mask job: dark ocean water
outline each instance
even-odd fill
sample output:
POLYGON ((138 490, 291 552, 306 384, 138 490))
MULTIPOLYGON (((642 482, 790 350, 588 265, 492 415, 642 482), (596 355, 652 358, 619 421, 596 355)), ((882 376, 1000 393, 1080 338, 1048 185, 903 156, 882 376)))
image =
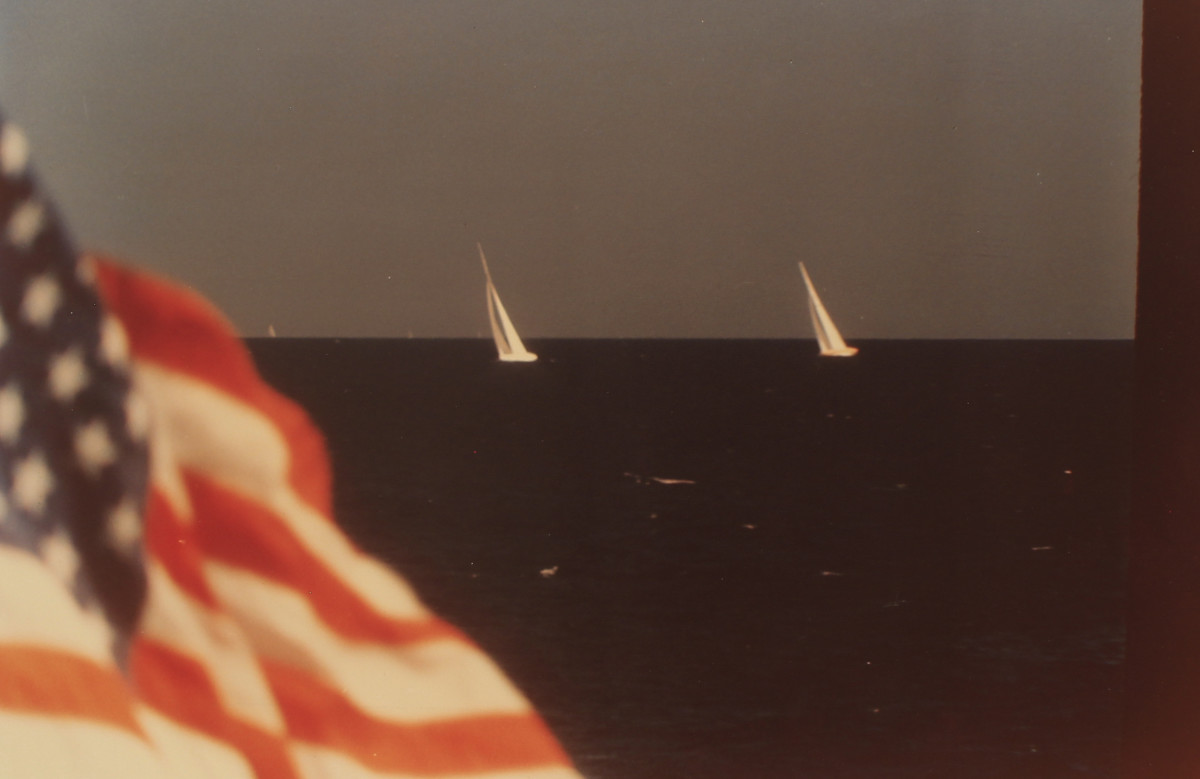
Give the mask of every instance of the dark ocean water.
POLYGON ((326 432, 334 464, 339 520, 359 543, 397 565, 434 609, 466 630, 498 660, 538 706, 586 775, 594 779, 658 777, 950 777, 1116 777, 1118 764, 1123 645, 1124 535, 1128 509, 1133 342, 864 342, 853 360, 819 360, 812 344, 783 341, 546 341, 531 345, 543 358, 534 365, 502 365, 482 340, 253 340, 249 343, 266 377, 305 406, 326 432))

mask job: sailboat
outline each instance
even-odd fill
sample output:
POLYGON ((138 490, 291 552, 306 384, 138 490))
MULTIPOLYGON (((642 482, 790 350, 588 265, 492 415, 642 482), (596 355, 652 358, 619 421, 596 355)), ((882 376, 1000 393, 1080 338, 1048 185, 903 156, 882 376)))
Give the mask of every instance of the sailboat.
POLYGON ((476 243, 486 277, 486 290, 488 311, 491 329, 500 360, 506 362, 532 362, 537 359, 537 355, 528 351, 525 347, 507 314, 492 280, 481 244, 476 243))
POLYGON ((807 290, 809 311, 820 348, 821 356, 849 357, 857 353, 859 349, 847 345, 821 302, 804 264, 800 261, 799 265, 807 290))

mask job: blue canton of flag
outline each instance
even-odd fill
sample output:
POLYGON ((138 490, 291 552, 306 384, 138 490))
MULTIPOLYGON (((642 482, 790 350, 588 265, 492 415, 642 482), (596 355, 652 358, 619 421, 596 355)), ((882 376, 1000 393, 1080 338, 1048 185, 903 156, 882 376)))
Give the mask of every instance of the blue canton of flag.
POLYGON ((121 325, 104 311, 96 288, 95 270, 88 260, 81 261, 48 200, 40 192, 29 168, 27 143, 20 129, 0 118, 0 318, 0 544, 19 547, 41 558, 93 619, 94 628, 112 646, 116 659, 123 660, 145 596, 146 581, 141 551, 143 502, 147 483, 146 410, 131 385, 127 339, 121 325))

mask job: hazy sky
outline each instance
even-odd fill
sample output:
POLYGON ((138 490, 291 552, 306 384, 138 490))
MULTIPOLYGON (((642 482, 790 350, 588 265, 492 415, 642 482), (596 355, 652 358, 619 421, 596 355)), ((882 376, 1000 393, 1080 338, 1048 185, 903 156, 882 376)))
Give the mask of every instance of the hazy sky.
POLYGON ((1123 338, 1133 335, 1141 8, 1138 0, 490 0, 127 0, 71 4, 0 0, 0 106, 30 134, 38 167, 82 243, 187 280, 216 301, 245 333, 309 336, 475 336, 488 330, 476 241, 482 241, 501 295, 526 341, 544 337, 786 337, 810 334, 796 261, 804 260, 846 337, 1123 338))

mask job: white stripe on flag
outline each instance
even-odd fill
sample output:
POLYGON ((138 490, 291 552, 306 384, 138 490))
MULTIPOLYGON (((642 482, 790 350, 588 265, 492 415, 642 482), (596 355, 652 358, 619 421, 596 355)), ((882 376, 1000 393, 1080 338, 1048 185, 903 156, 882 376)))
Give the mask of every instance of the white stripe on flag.
MULTIPOLYGON (((291 747, 293 758, 303 776, 310 779, 431 779, 427 774, 380 772, 364 766, 342 752, 295 741, 291 747)), ((512 770, 492 770, 482 769, 478 772, 445 774, 438 773, 435 779, 580 779, 580 775, 572 769, 564 766, 552 766, 541 768, 527 768, 512 770)))
POLYGON ((104 723, 58 716, 30 714, 0 709, 0 774, 15 779, 62 779, 66 777, 86 777, 90 779, 164 779, 163 767, 153 747, 128 730, 104 723))
POLYGON ((285 439, 264 414, 200 381, 143 363, 138 375, 155 399, 156 424, 167 427, 166 434, 174 443, 180 466, 203 473, 274 512, 310 554, 322 561, 324 567, 380 615, 397 619, 421 619, 430 615, 411 590, 386 565, 358 551, 333 522, 300 499, 287 480, 290 454, 285 439))
POLYGON ((265 678, 241 629, 230 616, 215 612, 191 598, 177 586, 160 564, 152 563, 148 565, 149 587, 147 604, 141 625, 142 635, 203 666, 220 699, 222 707, 232 716, 268 732, 282 733, 285 725, 265 678))
POLYGON ((349 641, 328 628, 299 593, 253 574, 218 563, 207 563, 208 578, 224 607, 236 616, 260 655, 315 675, 371 716, 401 724, 420 723, 482 715, 528 713, 529 705, 485 654, 461 639, 436 639, 398 646, 349 641))
POLYGON ((176 779, 256 779, 252 768, 238 752, 222 742, 180 724, 145 706, 140 706, 136 714, 137 720, 148 738, 156 747, 164 765, 164 775, 176 779))
POLYGON ((41 559, 27 552, 5 545, 0 545, 0 643, 35 645, 44 648, 62 650, 105 667, 113 667, 110 640, 112 634, 99 614, 90 614, 84 611, 41 559))

